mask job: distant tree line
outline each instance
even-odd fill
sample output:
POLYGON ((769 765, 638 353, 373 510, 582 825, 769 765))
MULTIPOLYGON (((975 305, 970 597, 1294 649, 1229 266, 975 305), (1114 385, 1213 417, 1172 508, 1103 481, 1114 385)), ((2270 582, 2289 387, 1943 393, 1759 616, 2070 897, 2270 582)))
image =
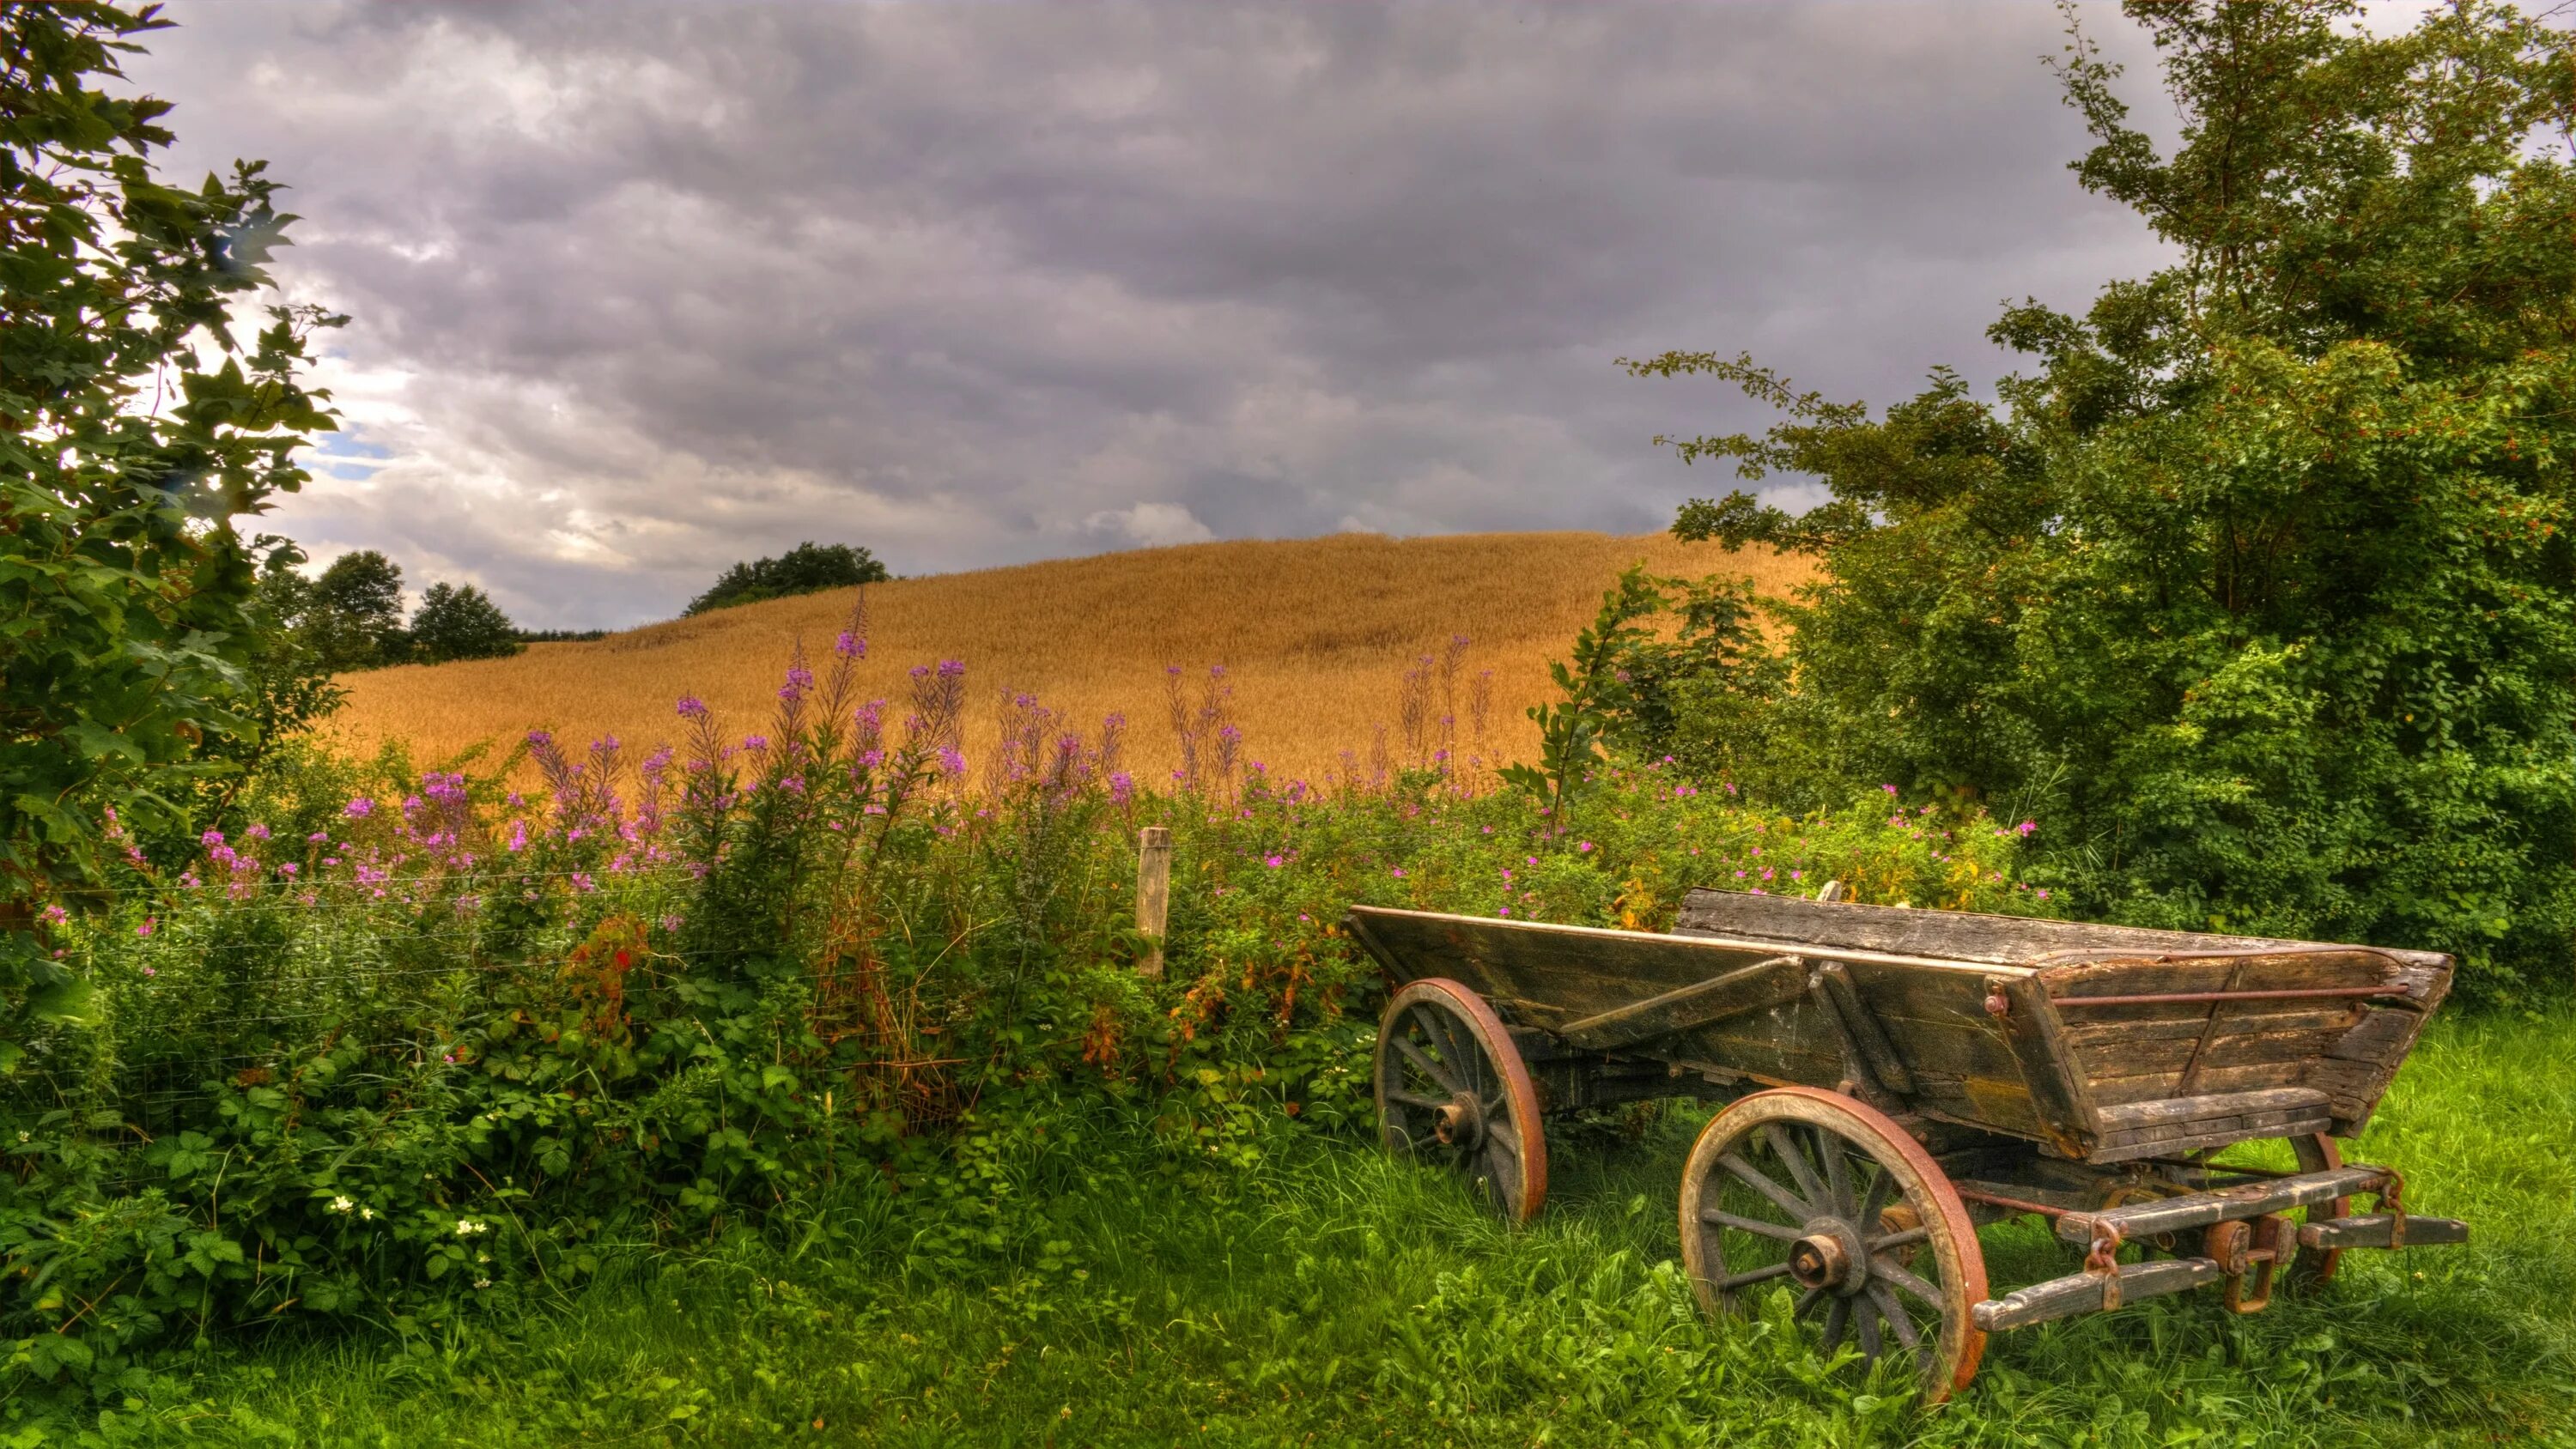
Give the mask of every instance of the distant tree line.
MULTIPOLYGON (((315 576, 297 570, 302 554, 285 545, 272 551, 258 587, 258 615, 270 665, 282 689, 288 680, 326 681, 330 675, 407 663, 429 664, 514 655, 531 642, 583 641, 603 637, 605 630, 527 630, 519 628, 484 591, 470 584, 433 583, 405 617, 402 568, 379 550, 360 550, 340 556, 315 576)), ((889 570, 864 547, 808 542, 775 557, 735 563, 687 606, 686 614, 888 580, 889 570)))
POLYGON ((890 580, 890 571, 865 548, 840 544, 824 546, 807 541, 779 556, 733 565, 711 588, 688 604, 684 615, 692 616, 721 608, 890 580))
POLYGON ((340 556, 313 578, 281 563, 272 566, 260 581, 262 619, 282 648, 292 651, 306 667, 333 674, 405 663, 432 663, 513 655, 525 647, 518 628, 485 592, 471 584, 432 583, 406 621, 402 599, 402 569, 378 550, 362 550, 340 556))

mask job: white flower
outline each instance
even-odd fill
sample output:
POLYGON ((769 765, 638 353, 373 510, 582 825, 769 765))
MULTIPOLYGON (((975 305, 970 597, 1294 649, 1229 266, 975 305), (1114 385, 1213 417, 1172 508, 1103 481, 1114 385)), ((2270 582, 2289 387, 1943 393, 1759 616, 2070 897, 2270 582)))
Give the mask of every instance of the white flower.
POLYGON ((487 1230, 487 1225, 483 1222, 467 1219, 459 1219, 454 1230, 458 1236, 463 1237, 481 1233, 487 1230))
POLYGON ((330 1206, 331 1210, 338 1213, 346 1214, 354 1210, 355 1205, 351 1199, 343 1195, 333 1197, 330 1206))
POLYGON ((377 1215, 371 1207, 363 1207, 358 1211, 362 1220, 372 1221, 377 1215))
POLYGON ((480 1278, 475 1281, 474 1286, 477 1290, 488 1289, 491 1285, 492 1280, 488 1278, 480 1278))

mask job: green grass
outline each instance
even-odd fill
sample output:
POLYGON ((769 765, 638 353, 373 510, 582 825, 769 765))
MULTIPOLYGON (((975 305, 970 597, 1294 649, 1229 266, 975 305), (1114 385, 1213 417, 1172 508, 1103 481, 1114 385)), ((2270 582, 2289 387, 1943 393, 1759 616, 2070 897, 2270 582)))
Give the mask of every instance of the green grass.
MULTIPOLYGON (((1671 1198, 1696 1113, 1556 1137, 1557 1192, 1539 1225, 1510 1231, 1471 1206, 1463 1190, 1346 1145, 1289 1136, 1252 1169, 1161 1166, 1153 1156, 1052 1163, 1028 1176, 1054 1223, 1048 1243, 982 1275, 907 1271, 905 1218, 880 1201, 838 1206, 800 1239, 655 1259, 515 1327, 429 1342, 289 1346, 206 1364, 179 1401, 111 1415, 98 1437, 119 1442, 504 1445, 813 1442, 881 1444, 1918 1444, 2283 1445, 2576 1442, 2576 1071, 2576 1019, 2447 1023, 2424 1045, 2353 1158, 2402 1166, 2414 1210, 2471 1219, 2471 1247, 2354 1254, 2328 1293, 2237 1319, 2209 1292, 1995 1338, 1978 1382, 1955 1406, 1919 1414, 1895 1385, 1819 1369, 1772 1324, 1703 1325, 1678 1274, 1671 1198)), ((1987 1235, 1999 1286, 2065 1269, 2028 1231, 1987 1235)))

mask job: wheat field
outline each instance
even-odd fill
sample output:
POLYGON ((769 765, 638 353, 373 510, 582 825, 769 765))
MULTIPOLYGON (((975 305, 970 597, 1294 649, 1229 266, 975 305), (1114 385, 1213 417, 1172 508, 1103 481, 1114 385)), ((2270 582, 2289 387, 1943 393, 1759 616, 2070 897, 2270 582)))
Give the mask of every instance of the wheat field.
MULTIPOLYGON (((1536 737, 1523 709, 1552 695, 1546 661, 1563 655, 1621 568, 1636 562, 1670 575, 1748 574, 1766 594, 1781 594, 1808 575, 1806 562, 1751 549, 1735 555, 1661 534, 1528 533, 1399 539, 1365 534, 1168 547, 912 579, 871 586, 863 697, 905 698, 907 667, 955 658, 968 668, 967 753, 973 758, 993 740, 1002 692, 1028 692, 1088 734, 1112 711, 1126 715, 1128 764, 1142 780, 1164 779, 1178 758, 1166 703, 1168 665, 1187 670, 1194 700, 1210 665, 1224 665, 1245 760, 1263 762, 1275 778, 1325 779, 1351 750, 1365 762, 1381 725, 1404 754, 1399 695, 1405 670, 1466 635, 1455 706, 1460 755, 1475 750, 1468 704, 1475 676, 1490 671, 1486 760, 1528 757, 1536 737)), ((515 658, 384 669, 345 677, 349 703, 326 727, 335 744, 365 752, 398 740, 426 767, 488 742, 495 757, 536 726, 578 742, 613 733, 634 750, 679 737, 673 702, 684 693, 702 698, 737 736, 764 727, 794 645, 826 659, 855 592, 844 590, 717 611, 584 642, 536 644, 515 658)))

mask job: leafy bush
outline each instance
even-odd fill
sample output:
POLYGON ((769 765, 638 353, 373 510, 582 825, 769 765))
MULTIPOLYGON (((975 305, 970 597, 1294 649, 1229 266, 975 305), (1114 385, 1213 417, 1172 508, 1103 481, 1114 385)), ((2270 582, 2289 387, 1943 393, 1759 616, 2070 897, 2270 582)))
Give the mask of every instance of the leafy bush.
POLYGON ((1656 929, 1694 883, 1807 892, 1833 874, 1870 899, 2028 911, 2049 906, 2011 877, 2017 832, 1874 795, 1851 815, 1796 820, 1748 809, 1663 767, 1596 766, 1571 832, 1519 794, 1475 795, 1434 770, 1403 772, 1386 790, 1320 790, 1253 770, 1239 789, 1146 795, 1120 767, 1121 721, 1080 732, 1026 695, 1005 698, 1003 742, 973 771, 956 744, 966 680, 956 664, 917 667, 901 707, 853 694, 856 622, 821 669, 791 663, 766 726, 736 739, 696 700, 679 702, 685 742, 636 759, 614 739, 573 753, 539 730, 489 777, 289 750, 175 877, 129 862, 117 913, 43 928, 98 1009, 37 1037, 0 1105, 0 1328, 14 1374, 120 1394, 164 1346, 341 1321, 422 1333, 586 1279, 633 1245, 721 1235, 855 1183, 893 1181, 925 1268, 1026 1253, 1049 1232, 1046 1206, 1014 1191, 1019 1157, 1068 1133, 1140 1133, 1182 1161, 1255 1162, 1285 1116, 1329 1130, 1362 1124, 1378 976, 1335 926, 1353 900, 1656 929), (1134 974, 1133 832, 1150 822, 1178 837, 1166 980, 1134 974))
POLYGON ((2043 871, 2072 890, 2079 913, 2157 925, 2382 942, 2458 953, 2467 989, 2492 996, 2564 986, 2576 918, 2576 551, 2566 535, 2576 390, 2576 251, 2565 244, 2576 171, 2530 138, 2570 120, 2570 37, 2498 5, 2447 7, 2397 36, 2336 28, 2350 5, 2141 7, 2185 128, 2170 159, 2127 123, 2110 68, 2078 37, 2059 73, 2099 143, 2075 168, 2087 187, 2134 206, 2179 254, 2171 268, 2106 287, 2083 319, 2030 303, 2008 309, 1991 335, 2039 360, 1986 405, 1951 373, 1879 417, 1798 389, 1747 359, 1683 352, 1629 364, 1640 375, 1713 375, 1788 413, 1768 433, 1682 441, 1684 459, 1732 458, 1747 479, 1781 469, 1823 479, 1832 501, 1794 518, 1743 493, 1684 507, 1677 533, 1814 552, 1826 571, 1785 618, 1787 671, 1762 682, 1753 658, 1700 670, 1716 692, 1684 706, 1677 733, 1721 742, 1704 763, 1766 799, 1808 809, 1880 780, 2047 816, 2043 871))
POLYGON ((0 308, 0 610, 11 622, 0 638, 0 1071, 16 1060, 29 1031, 84 1011, 83 994, 28 930, 40 910, 86 907, 96 899, 102 838, 118 819, 143 830, 172 824, 191 789, 236 763, 200 749, 208 737, 253 738, 240 673, 251 658, 256 557, 235 523, 305 481, 294 452, 332 422, 325 395, 300 384, 309 334, 342 321, 313 308, 277 307, 246 349, 237 337, 235 306, 268 284, 264 265, 291 218, 273 209, 277 185, 253 162, 185 191, 154 180, 149 153, 170 143, 165 102, 108 93, 136 36, 166 23, 103 3, 0 7, 0 233, 9 238, 0 308))
POLYGON ((821 546, 807 541, 781 555, 735 564, 708 590, 690 602, 683 614, 694 615, 720 608, 889 580, 891 574, 866 548, 840 544, 821 546))

